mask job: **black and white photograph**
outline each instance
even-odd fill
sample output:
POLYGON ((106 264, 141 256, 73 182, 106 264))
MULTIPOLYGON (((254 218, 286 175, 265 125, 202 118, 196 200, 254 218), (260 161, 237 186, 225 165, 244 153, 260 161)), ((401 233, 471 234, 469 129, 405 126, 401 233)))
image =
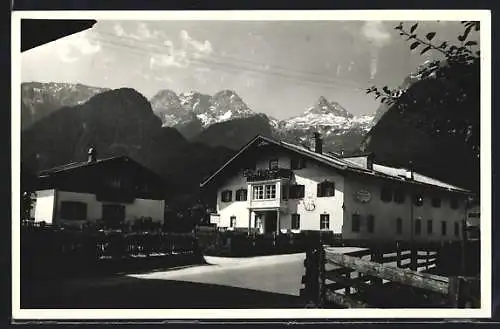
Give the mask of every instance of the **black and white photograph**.
POLYGON ((490 167, 491 19, 488 11, 343 11, 125 12, 14 12, 12 18, 12 163, 13 319, 169 319, 237 318, 241 319, 374 318, 480 318, 491 317, 491 172, 490 167))

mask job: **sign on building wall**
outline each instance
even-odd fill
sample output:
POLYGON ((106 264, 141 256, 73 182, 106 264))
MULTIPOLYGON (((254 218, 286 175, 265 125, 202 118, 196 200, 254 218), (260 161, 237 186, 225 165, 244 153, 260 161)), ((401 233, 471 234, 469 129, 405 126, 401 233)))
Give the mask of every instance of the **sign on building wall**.
POLYGON ((371 201, 372 196, 369 190, 362 189, 355 192, 354 197, 355 200, 361 203, 367 203, 371 201))
POLYGON ((309 195, 309 196, 306 197, 303 202, 304 204, 304 209, 307 211, 314 211, 316 207, 316 206, 314 202, 314 197, 313 197, 309 195))

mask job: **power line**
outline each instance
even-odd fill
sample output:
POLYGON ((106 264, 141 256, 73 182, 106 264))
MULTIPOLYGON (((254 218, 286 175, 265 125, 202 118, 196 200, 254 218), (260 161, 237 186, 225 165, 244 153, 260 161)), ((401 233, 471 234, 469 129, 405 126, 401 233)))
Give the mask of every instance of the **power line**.
MULTIPOLYGON (((215 70, 224 71, 235 72, 233 71, 242 72, 255 73, 268 76, 272 75, 278 78, 286 79, 304 84, 310 84, 318 86, 325 88, 333 88, 332 83, 328 84, 316 81, 308 80, 296 76, 286 75, 265 71, 239 67, 237 66, 232 66, 226 63, 222 63, 207 61, 200 59, 189 59, 189 62, 195 64, 202 65, 202 67, 206 67, 208 65, 218 65, 222 67, 214 68, 215 70)), ((145 51, 144 49, 120 43, 115 43, 109 40, 101 40, 109 46, 120 48, 125 48, 140 56, 147 55, 151 55, 151 52, 145 51)), ((164 55, 161 53, 157 53, 155 54, 164 55)), ((355 91, 361 90, 360 88, 355 91)), ((354 88, 348 87, 350 89, 354 88)))
MULTIPOLYGON (((270 65, 253 61, 249 59, 234 56, 212 53, 210 54, 204 54, 205 57, 211 57, 215 59, 233 60, 237 62, 243 63, 247 63, 251 65, 255 65, 260 68, 261 67, 269 67, 269 69, 279 70, 283 70, 287 72, 294 72, 300 74, 315 76, 319 77, 323 79, 345 83, 347 82, 357 86, 356 87, 360 86, 360 84, 351 80, 333 78, 329 76, 322 75, 317 73, 294 69, 288 67, 275 65, 270 65)), ((139 40, 131 37, 125 36, 119 36, 111 33, 103 32, 96 32, 94 33, 98 34, 110 36, 114 38, 120 38, 120 39, 132 41, 159 48, 171 50, 164 45, 155 43, 147 42, 143 40, 139 40)))
MULTIPOLYGON (((278 78, 298 82, 302 84, 306 84, 318 86, 329 89, 334 88, 333 84, 339 85, 336 83, 328 83, 304 79, 305 78, 290 75, 286 75, 276 72, 272 72, 247 68, 244 68, 236 66, 232 66, 226 63, 220 63, 211 61, 207 61, 200 59, 189 59, 190 64, 195 64, 200 65, 203 67, 216 65, 221 67, 212 67, 214 70, 230 72, 240 72, 255 73, 267 76, 271 75, 278 78)), ((101 40, 109 46, 120 48, 125 48, 140 56, 147 55, 151 55, 151 52, 146 51, 140 48, 120 43, 114 43, 108 40, 101 40)), ((361 88, 357 88, 347 87, 349 89, 357 91, 365 91, 361 88)), ((164 55, 161 53, 155 53, 153 54, 164 55)), ((346 88, 346 85, 341 87, 346 88)))
MULTIPOLYGON (((268 65, 268 69, 261 68, 264 64, 254 62, 247 60, 241 60, 236 57, 231 57, 237 60, 248 63, 257 67, 242 66, 240 63, 220 62, 200 58, 196 59, 189 59, 190 62, 201 63, 208 65, 220 65, 230 67, 237 70, 263 74, 266 75, 273 75, 279 77, 288 79, 290 78, 296 81, 299 79, 304 82, 316 84, 330 89, 332 84, 357 91, 364 91, 365 88, 350 86, 345 84, 348 80, 335 79, 314 73, 289 69, 283 67, 279 67, 268 65), (304 74, 311 76, 310 78, 303 77, 304 74), (285 70, 286 72, 280 72, 277 70, 285 70), (314 80, 311 80, 312 77, 318 77, 314 80)), ((120 47, 125 47, 131 49, 140 51, 148 54, 150 53, 141 48, 132 45, 128 45, 100 37, 96 38, 102 42, 120 47)), ((160 45, 147 42, 128 37, 123 37, 112 35, 114 37, 125 39, 155 47, 160 49, 164 48, 167 49, 167 47, 160 45)), ((218 56, 222 59, 230 56, 218 56)), ((155 53, 163 55, 160 51, 155 53)), ((95 35, 104 34, 100 32, 95 35)), ((208 55, 207 57, 216 57, 214 56, 208 55)), ((172 50, 169 47, 168 50, 172 50)))

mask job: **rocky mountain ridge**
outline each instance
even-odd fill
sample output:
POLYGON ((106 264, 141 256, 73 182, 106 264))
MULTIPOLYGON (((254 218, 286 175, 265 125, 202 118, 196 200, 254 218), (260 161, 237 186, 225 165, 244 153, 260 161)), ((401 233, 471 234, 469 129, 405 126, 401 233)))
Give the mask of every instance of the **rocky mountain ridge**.
MULTIPOLYGON (((354 116, 338 103, 321 96, 314 105, 305 110, 303 114, 284 120, 280 120, 252 110, 236 92, 231 90, 223 90, 213 95, 209 95, 194 91, 177 93, 168 89, 163 89, 149 99, 153 113, 160 118, 162 126, 174 128, 186 138, 210 145, 229 146, 236 149, 244 138, 252 138, 251 134, 260 134, 272 136, 293 142, 310 138, 311 131, 320 131, 325 137, 325 145, 327 149, 331 146, 331 151, 338 151, 347 140, 348 148, 352 148, 373 125, 373 116, 368 115, 360 116, 354 116), (230 142, 222 137, 234 134, 235 127, 239 127, 238 133, 243 137, 237 139, 239 143, 230 142)), ((82 104, 93 96, 109 90, 104 88, 98 88, 78 84, 36 83, 27 83, 22 85, 22 95, 23 113, 29 108, 30 116, 23 114, 23 128, 28 127, 45 116, 65 106, 73 106, 82 104)))

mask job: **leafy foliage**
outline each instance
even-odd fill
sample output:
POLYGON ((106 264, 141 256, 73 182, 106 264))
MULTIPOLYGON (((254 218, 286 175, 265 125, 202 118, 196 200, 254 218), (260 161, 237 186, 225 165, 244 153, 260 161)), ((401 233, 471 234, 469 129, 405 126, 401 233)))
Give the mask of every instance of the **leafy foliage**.
POLYGON ((418 23, 413 24, 408 31, 401 22, 394 28, 410 43, 410 51, 420 50, 420 54, 424 54, 430 51, 437 52, 444 60, 434 60, 419 68, 414 77, 417 81, 408 88, 404 89, 399 88, 391 89, 386 86, 380 89, 374 86, 365 90, 369 94, 374 94, 377 99, 391 107, 396 107, 399 112, 418 112, 420 118, 414 122, 415 126, 433 135, 450 137, 466 143, 476 157, 479 158, 479 117, 480 51, 474 49, 478 45, 477 41, 467 40, 471 31, 479 31, 481 23, 474 21, 461 21, 465 31, 457 37, 459 43, 447 42, 437 43, 433 42, 436 32, 429 32, 423 37, 417 36, 418 23))

